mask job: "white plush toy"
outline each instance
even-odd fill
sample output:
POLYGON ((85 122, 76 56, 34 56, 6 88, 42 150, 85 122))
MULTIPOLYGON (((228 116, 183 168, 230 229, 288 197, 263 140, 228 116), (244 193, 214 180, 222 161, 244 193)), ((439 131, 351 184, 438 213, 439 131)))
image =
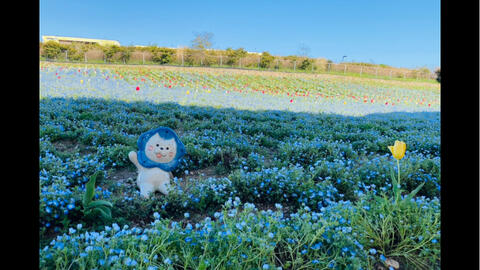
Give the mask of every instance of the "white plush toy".
POLYGON ((168 196, 168 190, 170 185, 170 181, 173 177, 171 171, 175 169, 186 152, 185 147, 173 130, 166 127, 160 127, 142 134, 137 141, 137 145, 139 149, 138 153, 131 150, 128 156, 132 163, 137 167, 138 171, 137 184, 143 197, 147 198, 157 190, 168 196))

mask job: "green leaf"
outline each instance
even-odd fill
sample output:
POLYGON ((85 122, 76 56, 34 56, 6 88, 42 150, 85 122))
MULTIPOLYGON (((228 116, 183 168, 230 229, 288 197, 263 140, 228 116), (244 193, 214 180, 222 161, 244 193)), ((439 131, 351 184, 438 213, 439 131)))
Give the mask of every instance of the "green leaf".
POLYGON ((106 219, 110 219, 111 217, 111 210, 108 208, 104 206, 99 206, 95 208, 93 208, 93 212, 97 214, 97 213, 102 217, 100 218, 106 219))
POLYGON ((426 183, 424 182, 422 183, 408 195, 405 199, 406 201, 410 201, 418 192, 423 186, 426 183))
POLYGON ((207 269, 207 266, 204 261, 201 261, 199 266, 198 269, 199 270, 203 270, 207 269))
POLYGON ((107 201, 103 200, 97 200, 89 203, 86 207, 87 209, 94 208, 99 206, 103 206, 111 208, 112 206, 113 208, 113 204, 107 201))
POLYGON ((95 186, 97 180, 99 181, 101 180, 103 176, 102 172, 98 171, 97 172, 93 174, 90 178, 90 179, 85 185, 86 190, 84 195, 83 202, 83 206, 86 207, 92 200, 94 196, 95 186))
POLYGON ((391 172, 392 182, 393 190, 395 198, 397 197, 399 191, 398 184, 397 180, 396 180, 393 168, 392 167, 391 172))
POLYGON ((91 176, 90 180, 85 184, 85 188, 86 190, 83 199, 83 206, 86 207, 91 201, 94 195, 95 180, 94 176, 91 176))

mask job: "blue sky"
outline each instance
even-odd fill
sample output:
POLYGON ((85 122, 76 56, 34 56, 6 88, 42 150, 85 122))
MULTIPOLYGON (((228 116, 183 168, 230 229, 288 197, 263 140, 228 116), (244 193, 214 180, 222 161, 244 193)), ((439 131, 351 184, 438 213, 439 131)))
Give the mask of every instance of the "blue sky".
POLYGON ((425 67, 432 69, 440 66, 440 0, 364 1, 323 0, 311 1, 116 1, 107 0, 97 1, 86 0, 73 1, 41 0, 39 38, 43 35, 54 35, 117 40, 123 45, 152 45, 172 47, 183 46, 190 46, 196 32, 213 32, 213 48, 221 49, 242 47, 248 51, 269 52, 274 55, 294 55, 299 53, 302 46, 309 47, 309 56, 325 58, 338 62, 346 55, 345 61, 364 62, 410 68, 425 67))

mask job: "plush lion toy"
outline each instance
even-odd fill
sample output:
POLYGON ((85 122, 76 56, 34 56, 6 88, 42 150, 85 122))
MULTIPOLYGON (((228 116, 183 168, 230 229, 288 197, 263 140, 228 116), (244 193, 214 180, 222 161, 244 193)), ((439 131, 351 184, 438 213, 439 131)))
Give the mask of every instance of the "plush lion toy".
POLYGON ((141 134, 137 142, 138 152, 131 151, 128 156, 132 163, 137 167, 138 171, 137 184, 140 190, 141 195, 145 198, 149 198, 149 196, 157 190, 168 196, 168 189, 170 185, 170 181, 173 177, 171 171, 175 169, 186 152, 185 147, 173 130, 166 127, 161 127, 141 134))

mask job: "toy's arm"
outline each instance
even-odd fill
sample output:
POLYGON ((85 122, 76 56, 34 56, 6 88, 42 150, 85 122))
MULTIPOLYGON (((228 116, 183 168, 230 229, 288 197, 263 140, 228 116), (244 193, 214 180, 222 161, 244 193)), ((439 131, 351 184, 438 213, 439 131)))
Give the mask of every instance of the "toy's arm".
POLYGON ((129 152, 128 156, 130 160, 137 168, 137 169, 141 169, 143 168, 139 163, 137 157, 137 153, 134 151, 130 151, 132 152, 129 152))

